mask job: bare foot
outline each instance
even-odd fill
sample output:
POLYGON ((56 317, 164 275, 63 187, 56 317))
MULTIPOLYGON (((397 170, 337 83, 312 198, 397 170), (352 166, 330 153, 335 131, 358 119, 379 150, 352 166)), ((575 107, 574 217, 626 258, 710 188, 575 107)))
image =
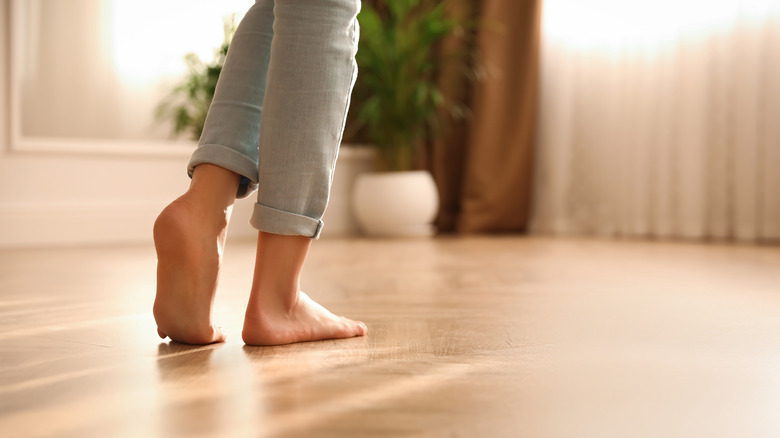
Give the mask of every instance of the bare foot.
POLYGON ((245 343, 249 345, 276 345, 319 340, 345 338, 365 335, 368 331, 365 324, 342 317, 336 316, 300 291, 299 280, 302 268, 310 246, 311 239, 303 236, 285 236, 260 232, 258 239, 257 256, 252 289, 246 313, 242 336, 245 343))
POLYGON ((335 315, 314 301, 303 292, 299 292, 298 298, 293 308, 287 312, 256 309, 247 312, 242 336, 245 343, 249 345, 277 345, 308 341, 345 338, 362 336, 367 333, 366 324, 335 315))
POLYGON ((205 344, 224 341, 226 336, 223 330, 212 323, 211 315, 232 203, 236 192, 234 187, 232 194, 215 196, 214 189, 220 189, 226 193, 233 187, 231 182, 226 188, 213 176, 227 170, 202 165, 197 167, 190 190, 163 210, 154 224, 154 240, 158 258, 157 279, 157 291, 153 310, 160 338, 170 337, 174 341, 191 344, 205 344))

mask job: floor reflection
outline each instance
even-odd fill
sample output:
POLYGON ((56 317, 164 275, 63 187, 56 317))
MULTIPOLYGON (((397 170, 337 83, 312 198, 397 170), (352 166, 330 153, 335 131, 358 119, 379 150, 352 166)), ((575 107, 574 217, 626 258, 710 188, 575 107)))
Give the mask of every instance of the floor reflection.
POLYGON ((247 362, 237 345, 215 344, 207 346, 191 346, 172 342, 159 344, 158 348, 157 371, 161 382, 159 386, 158 437, 218 435, 220 431, 232 431, 228 436, 258 436, 258 419, 262 419, 264 415, 262 387, 256 385, 247 362))

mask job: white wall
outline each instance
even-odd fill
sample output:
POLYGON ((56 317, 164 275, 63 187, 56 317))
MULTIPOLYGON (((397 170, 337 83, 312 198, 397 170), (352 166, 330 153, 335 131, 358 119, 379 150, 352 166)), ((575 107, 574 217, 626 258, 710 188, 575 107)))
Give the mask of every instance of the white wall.
MULTIPOLYGON (((144 148, 141 144, 126 143, 124 152, 106 147, 104 152, 33 151, 21 150, 13 145, 10 130, 10 33, 9 26, 10 0, 0 0, 0 118, 0 248, 25 246, 95 244, 151 243, 151 231, 154 218, 167 203, 185 190, 189 182, 184 169, 192 146, 182 146, 179 151, 132 153, 134 147, 144 148)), ((237 222, 236 230, 231 230, 232 237, 247 237, 254 233, 246 226, 237 226, 246 220, 237 222)), ((251 209, 251 201, 236 207, 236 216, 246 216, 247 209, 251 209)))

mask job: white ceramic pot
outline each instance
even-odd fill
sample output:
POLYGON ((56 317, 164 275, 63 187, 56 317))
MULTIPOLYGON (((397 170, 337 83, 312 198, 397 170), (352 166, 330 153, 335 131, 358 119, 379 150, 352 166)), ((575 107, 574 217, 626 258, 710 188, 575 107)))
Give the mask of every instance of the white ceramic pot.
POLYGON ((431 174, 426 171, 410 171, 408 172, 389 172, 367 173, 358 176, 354 187, 352 204, 357 222, 366 235, 380 237, 406 237, 429 236, 435 232, 432 224, 439 207, 438 192, 431 174))
POLYGON ((343 144, 339 152, 338 161, 332 184, 328 206, 323 219, 325 224, 321 238, 336 237, 347 237, 360 235, 360 228, 354 217, 352 205, 352 195, 356 179, 362 174, 374 172, 375 152, 374 148, 363 146, 356 146, 343 144))

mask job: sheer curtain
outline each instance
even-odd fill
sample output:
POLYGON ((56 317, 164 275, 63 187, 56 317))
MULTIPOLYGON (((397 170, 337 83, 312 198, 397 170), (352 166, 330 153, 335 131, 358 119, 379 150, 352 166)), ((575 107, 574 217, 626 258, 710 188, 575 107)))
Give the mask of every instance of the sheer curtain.
POLYGON ((648 0, 632 2, 601 0, 544 0, 541 72, 542 82, 532 230, 537 233, 762 241, 780 240, 780 0, 648 0))

